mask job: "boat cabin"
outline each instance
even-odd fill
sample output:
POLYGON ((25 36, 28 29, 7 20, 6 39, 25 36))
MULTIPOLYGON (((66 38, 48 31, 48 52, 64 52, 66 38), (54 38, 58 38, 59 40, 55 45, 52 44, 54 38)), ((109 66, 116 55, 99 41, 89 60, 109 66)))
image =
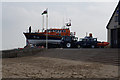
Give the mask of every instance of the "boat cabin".
MULTIPOLYGON (((70 36, 70 30, 68 29, 49 29, 47 30, 49 35, 53 35, 66 36, 70 36)), ((44 33, 45 35, 46 33, 46 29, 44 33)))

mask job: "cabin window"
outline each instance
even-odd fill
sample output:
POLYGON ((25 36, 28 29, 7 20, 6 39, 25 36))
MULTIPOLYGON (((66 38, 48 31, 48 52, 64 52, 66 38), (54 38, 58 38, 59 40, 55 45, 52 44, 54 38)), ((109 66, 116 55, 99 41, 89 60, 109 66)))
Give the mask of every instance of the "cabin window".
POLYGON ((59 29, 59 34, 61 32, 59 29))
POLYGON ((91 39, 91 41, 94 41, 94 39, 91 39))
POLYGON ((53 30, 50 31, 53 32, 53 30))
POLYGON ((81 40, 84 41, 88 41, 85 39, 81 40))
POLYGON ((61 30, 59 30, 59 33, 61 33, 61 30))
POLYGON ((90 39, 86 39, 86 41, 90 41, 90 39))
POLYGON ((63 30, 63 32, 66 32, 66 30, 63 30))
POLYGON ((58 30, 55 31, 58 33, 58 30))
POLYGON ((46 31, 49 32, 49 30, 46 31))
POLYGON ((45 30, 48 32, 49 32, 49 30, 45 30))
POLYGON ((80 38, 79 41, 82 41, 84 39, 80 38))
POLYGON ((89 39, 90 42, 92 39, 89 39))
POLYGON ((96 37, 95 39, 94 37, 94 41, 97 41, 96 37))
POLYGON ((60 34, 62 31, 63 30, 60 30, 60 34))

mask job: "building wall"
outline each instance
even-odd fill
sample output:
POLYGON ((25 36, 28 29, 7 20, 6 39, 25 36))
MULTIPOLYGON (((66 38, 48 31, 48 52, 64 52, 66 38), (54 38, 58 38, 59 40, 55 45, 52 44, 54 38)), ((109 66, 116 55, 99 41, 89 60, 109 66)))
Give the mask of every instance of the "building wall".
POLYGON ((108 29, 112 29, 119 28, 118 23, 118 16, 119 18, 118 14, 117 10, 116 10, 111 19, 108 26, 108 29))
POLYGON ((113 48, 115 48, 119 47, 120 43, 120 35, 119 37, 120 31, 120 11, 117 9, 119 9, 119 5, 118 5, 113 14, 107 26, 108 31, 107 29, 108 37, 108 39, 107 37, 109 44, 110 42, 109 46, 113 48))
POLYGON ((109 42, 109 46, 111 46, 111 40, 110 42, 111 38, 111 35, 110 37, 111 33, 111 30, 109 28, 107 31, 108 36, 107 37, 107 41, 109 42))

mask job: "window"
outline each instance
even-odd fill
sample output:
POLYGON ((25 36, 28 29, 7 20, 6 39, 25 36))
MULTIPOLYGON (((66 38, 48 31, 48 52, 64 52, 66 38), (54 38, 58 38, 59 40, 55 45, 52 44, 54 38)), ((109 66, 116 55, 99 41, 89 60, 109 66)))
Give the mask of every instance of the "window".
POLYGON ((115 16, 115 22, 118 22, 118 16, 115 16))
POLYGON ((80 38, 79 41, 82 41, 84 39, 80 38))
POLYGON ((116 13, 119 14, 119 9, 117 9, 116 13))
POLYGON ((50 30, 47 31, 50 32, 50 30))
POLYGON ((59 30, 59 33, 61 33, 61 30, 59 30))
POLYGON ((58 30, 55 31, 58 33, 58 30))
POLYGON ((94 37, 94 41, 97 41, 96 37, 95 39, 94 37))
POLYGON ((88 41, 85 39, 81 40, 84 41, 88 41))
POLYGON ((49 32, 49 30, 45 30, 48 32, 49 32))
POLYGON ((50 31, 53 32, 53 30, 50 31))
POLYGON ((92 39, 89 39, 89 41, 92 41, 92 39))
POLYGON ((114 25, 114 28, 117 28, 117 25, 114 25))

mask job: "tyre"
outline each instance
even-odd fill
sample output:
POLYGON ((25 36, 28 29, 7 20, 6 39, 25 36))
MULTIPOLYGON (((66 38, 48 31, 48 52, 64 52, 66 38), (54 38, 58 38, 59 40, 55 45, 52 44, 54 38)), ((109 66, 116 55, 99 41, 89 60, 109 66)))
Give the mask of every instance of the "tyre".
POLYGON ((92 44, 91 48, 95 48, 94 44, 93 46, 92 44))
POLYGON ((82 46, 78 45, 77 44, 77 48, 80 48, 82 46))
POLYGON ((66 46, 68 48, 72 47, 71 46, 71 43, 67 43, 66 46))
POLYGON ((104 46, 101 46, 101 48, 104 48, 104 46))

